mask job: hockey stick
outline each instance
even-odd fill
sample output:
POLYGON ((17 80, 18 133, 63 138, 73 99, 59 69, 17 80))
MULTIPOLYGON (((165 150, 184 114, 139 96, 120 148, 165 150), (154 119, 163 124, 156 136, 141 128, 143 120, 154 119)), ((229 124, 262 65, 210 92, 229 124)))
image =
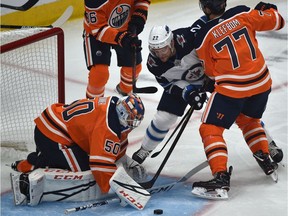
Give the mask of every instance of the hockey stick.
POLYGON ((39 0, 28 0, 24 5, 20 6, 13 6, 4 4, 0 4, 0 7, 11 9, 15 10, 24 11, 28 10, 29 9, 35 5, 38 1, 39 0))
POLYGON ((156 193, 169 191, 171 189, 176 185, 182 183, 186 181, 191 177, 200 171, 208 166, 208 161, 205 161, 203 162, 192 169, 182 177, 178 180, 174 182, 167 184, 154 187, 153 187, 150 189, 147 190, 151 193, 149 194, 154 194, 156 193))
POLYGON ((189 113, 189 109, 185 114, 184 117, 182 117, 181 121, 180 121, 170 136, 164 145, 161 149, 160 151, 156 152, 152 155, 151 154, 151 158, 157 157, 163 150, 168 143, 171 139, 182 124, 187 117, 189 113))
POLYGON ((133 93, 156 93, 158 91, 157 87, 152 86, 148 87, 137 88, 136 85, 136 58, 137 60, 136 56, 137 56, 136 48, 135 45, 132 49, 132 65, 133 63, 132 68, 132 86, 133 90, 132 88, 133 93))
POLYGON ((69 6, 59 18, 54 22, 50 25, 46 26, 28 26, 10 25, 1 25, 1 28, 20 29, 31 28, 48 28, 59 27, 63 25, 71 16, 73 12, 73 6, 69 6))
MULTIPOLYGON (((178 180, 169 184, 166 184, 161 186, 157 186, 152 188, 148 190, 150 193, 151 194, 170 191, 174 186, 183 182, 184 182, 197 173, 208 166, 208 162, 206 161, 203 162, 194 168, 192 169, 181 178, 178 180)), ((120 199, 118 198, 114 198, 110 199, 89 204, 78 207, 67 209, 65 210, 65 214, 69 214, 70 213, 79 211, 84 210, 89 208, 98 207, 112 203, 116 202, 120 202, 120 199)))
POLYGON ((141 183, 140 184, 143 188, 147 189, 152 188, 152 187, 156 181, 160 174, 163 168, 170 156, 176 145, 184 130, 185 129, 188 122, 194 110, 194 106, 191 106, 189 110, 188 115, 183 123, 183 124, 180 129, 175 139, 171 145, 171 146, 163 161, 157 171, 153 178, 149 181, 141 183))

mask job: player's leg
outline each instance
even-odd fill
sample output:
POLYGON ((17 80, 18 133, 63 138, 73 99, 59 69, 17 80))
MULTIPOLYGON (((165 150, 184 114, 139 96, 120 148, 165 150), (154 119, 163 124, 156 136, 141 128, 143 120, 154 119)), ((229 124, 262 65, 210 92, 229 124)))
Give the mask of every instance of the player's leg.
POLYGON ((187 106, 187 102, 185 102, 182 98, 163 92, 162 96, 158 105, 156 114, 155 114, 153 119, 150 124, 147 128, 140 149, 133 154, 132 159, 136 161, 141 164, 142 164, 152 151, 156 148, 158 144, 162 142, 169 130, 177 120, 178 116, 182 116, 187 106))
MULTIPOLYGON (((123 48, 119 46, 113 46, 116 52, 117 56, 117 58, 118 66, 121 67, 120 72, 120 82, 116 87, 116 91, 123 96, 125 96, 130 92, 132 91, 133 75, 133 68, 132 55, 133 55, 132 51, 126 48, 123 48)), ((140 73, 142 69, 142 64, 141 66, 142 58, 141 51, 137 51, 136 56, 136 64, 135 79, 137 80, 140 73)))
POLYGON ((85 30, 83 34, 83 39, 84 51, 87 69, 89 70, 88 85, 86 91, 86 98, 92 98, 102 96, 104 96, 105 90, 105 86, 109 78, 109 68, 111 57, 110 45, 101 42, 96 40, 94 36, 90 35, 85 35, 85 30))
POLYGON ((261 121, 261 124, 264 129, 265 132, 267 137, 269 150, 269 153, 271 157, 274 162, 279 163, 282 161, 284 154, 283 156, 283 152, 281 148, 277 146, 275 142, 267 129, 263 121, 261 121))
POLYGON ((252 152, 256 160, 265 173, 266 175, 270 175, 277 169, 277 165, 271 161, 269 157, 269 153, 268 142, 266 134, 260 120, 265 110, 270 90, 263 93, 255 95, 251 97, 246 99, 241 113, 236 120, 236 123, 242 131, 244 139, 252 152))
POLYGON ((75 172, 88 170, 90 169, 89 164, 89 157, 86 152, 85 152, 76 144, 72 146, 68 147, 55 142, 51 140, 41 133, 41 131, 35 126, 35 132, 34 137, 38 152, 33 152, 28 155, 26 160, 19 161, 15 162, 11 165, 12 169, 21 172, 28 172, 34 169, 50 167, 51 168, 58 168, 70 170, 75 172))
MULTIPOLYGON (((230 178, 232 171, 232 167, 227 170, 228 153, 227 146, 225 141, 223 137, 223 133, 225 129, 229 129, 234 122, 241 110, 243 102, 243 99, 236 99, 230 98, 214 92, 210 97, 208 102, 205 108, 202 118, 202 123, 200 127, 200 134, 203 142, 204 148, 205 153, 210 166, 211 171, 214 178, 208 181, 194 182, 192 189, 192 194, 198 195, 202 193, 200 191, 204 190, 204 195, 207 191, 207 197, 209 191, 213 192, 218 191, 222 192, 214 196, 221 198, 228 198, 227 192, 230 188, 230 178)), ((211 193, 209 196, 213 196, 211 193)))

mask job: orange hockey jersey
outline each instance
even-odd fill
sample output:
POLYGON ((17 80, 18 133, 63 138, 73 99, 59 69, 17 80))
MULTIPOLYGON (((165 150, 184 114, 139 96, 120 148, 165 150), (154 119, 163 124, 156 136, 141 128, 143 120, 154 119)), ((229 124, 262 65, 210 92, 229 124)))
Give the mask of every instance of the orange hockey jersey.
POLYGON ((91 34, 95 36, 97 40, 107 43, 112 44, 117 44, 114 40, 118 32, 127 30, 130 19, 133 13, 137 9, 139 9, 147 11, 150 4, 150 0, 85 0, 85 7, 84 28, 87 35, 91 34))
MULTIPOLYGON (((89 155, 90 163, 90 167, 95 179, 101 190, 104 194, 110 190, 109 181, 117 168, 115 162, 125 154, 128 143, 127 136, 131 130, 121 131, 119 119, 116 110, 117 97, 100 97, 92 100, 84 99, 78 100, 68 105, 57 103, 47 107, 39 117, 35 119, 35 123, 41 132, 50 139, 63 145, 70 145, 77 144, 89 155)), ((67 158, 71 164, 73 162, 73 158, 67 158)), ((74 171, 79 171, 76 166, 74 171)))
POLYGON ((202 62, 205 69, 205 73, 210 77, 216 81, 215 87, 215 91, 227 96, 235 98, 242 98, 261 93, 266 91, 271 88, 272 81, 263 56, 258 47, 258 43, 255 36, 257 31, 280 30, 284 25, 284 19, 276 10, 272 9, 261 11, 251 9, 245 6, 238 6, 228 10, 221 16, 215 19, 208 21, 206 25, 198 32, 195 42, 195 47, 199 58, 202 62))

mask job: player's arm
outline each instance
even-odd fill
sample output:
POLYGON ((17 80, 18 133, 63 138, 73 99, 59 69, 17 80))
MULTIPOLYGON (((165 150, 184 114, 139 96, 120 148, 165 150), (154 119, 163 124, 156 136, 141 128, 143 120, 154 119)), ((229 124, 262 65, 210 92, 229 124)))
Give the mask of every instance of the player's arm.
POLYGON ((283 28, 285 24, 285 21, 281 15, 277 10, 277 6, 273 4, 265 3, 261 2, 256 5, 254 10, 251 11, 251 15, 249 17, 250 24, 254 26, 256 30, 257 31, 258 31, 279 30, 283 28))
POLYGON ((148 14, 148 10, 150 3, 150 1, 148 0, 136 0, 135 3, 133 12, 130 20, 128 24, 128 31, 132 33, 136 33, 136 35, 140 34, 143 30, 146 23, 148 14))

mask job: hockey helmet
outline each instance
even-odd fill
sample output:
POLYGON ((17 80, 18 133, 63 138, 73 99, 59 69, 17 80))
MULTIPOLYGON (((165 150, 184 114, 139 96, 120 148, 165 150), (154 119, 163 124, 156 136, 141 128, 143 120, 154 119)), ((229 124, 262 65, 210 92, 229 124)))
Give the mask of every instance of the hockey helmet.
POLYGON ((137 94, 133 93, 129 95, 128 96, 121 99, 117 102, 116 109, 120 122, 120 124, 124 126, 124 127, 135 128, 139 126, 144 117, 145 109, 143 103, 141 99, 137 94))
POLYGON ((169 27, 167 25, 164 25, 160 26, 154 26, 151 30, 149 36, 148 42, 150 51, 154 49, 160 49, 164 47, 169 46, 171 49, 171 43, 173 38, 173 34, 169 27))
POLYGON ((220 15, 221 14, 225 11, 226 5, 226 1, 228 0, 199 0, 200 7, 203 11, 205 7, 210 9, 212 14, 220 15))

